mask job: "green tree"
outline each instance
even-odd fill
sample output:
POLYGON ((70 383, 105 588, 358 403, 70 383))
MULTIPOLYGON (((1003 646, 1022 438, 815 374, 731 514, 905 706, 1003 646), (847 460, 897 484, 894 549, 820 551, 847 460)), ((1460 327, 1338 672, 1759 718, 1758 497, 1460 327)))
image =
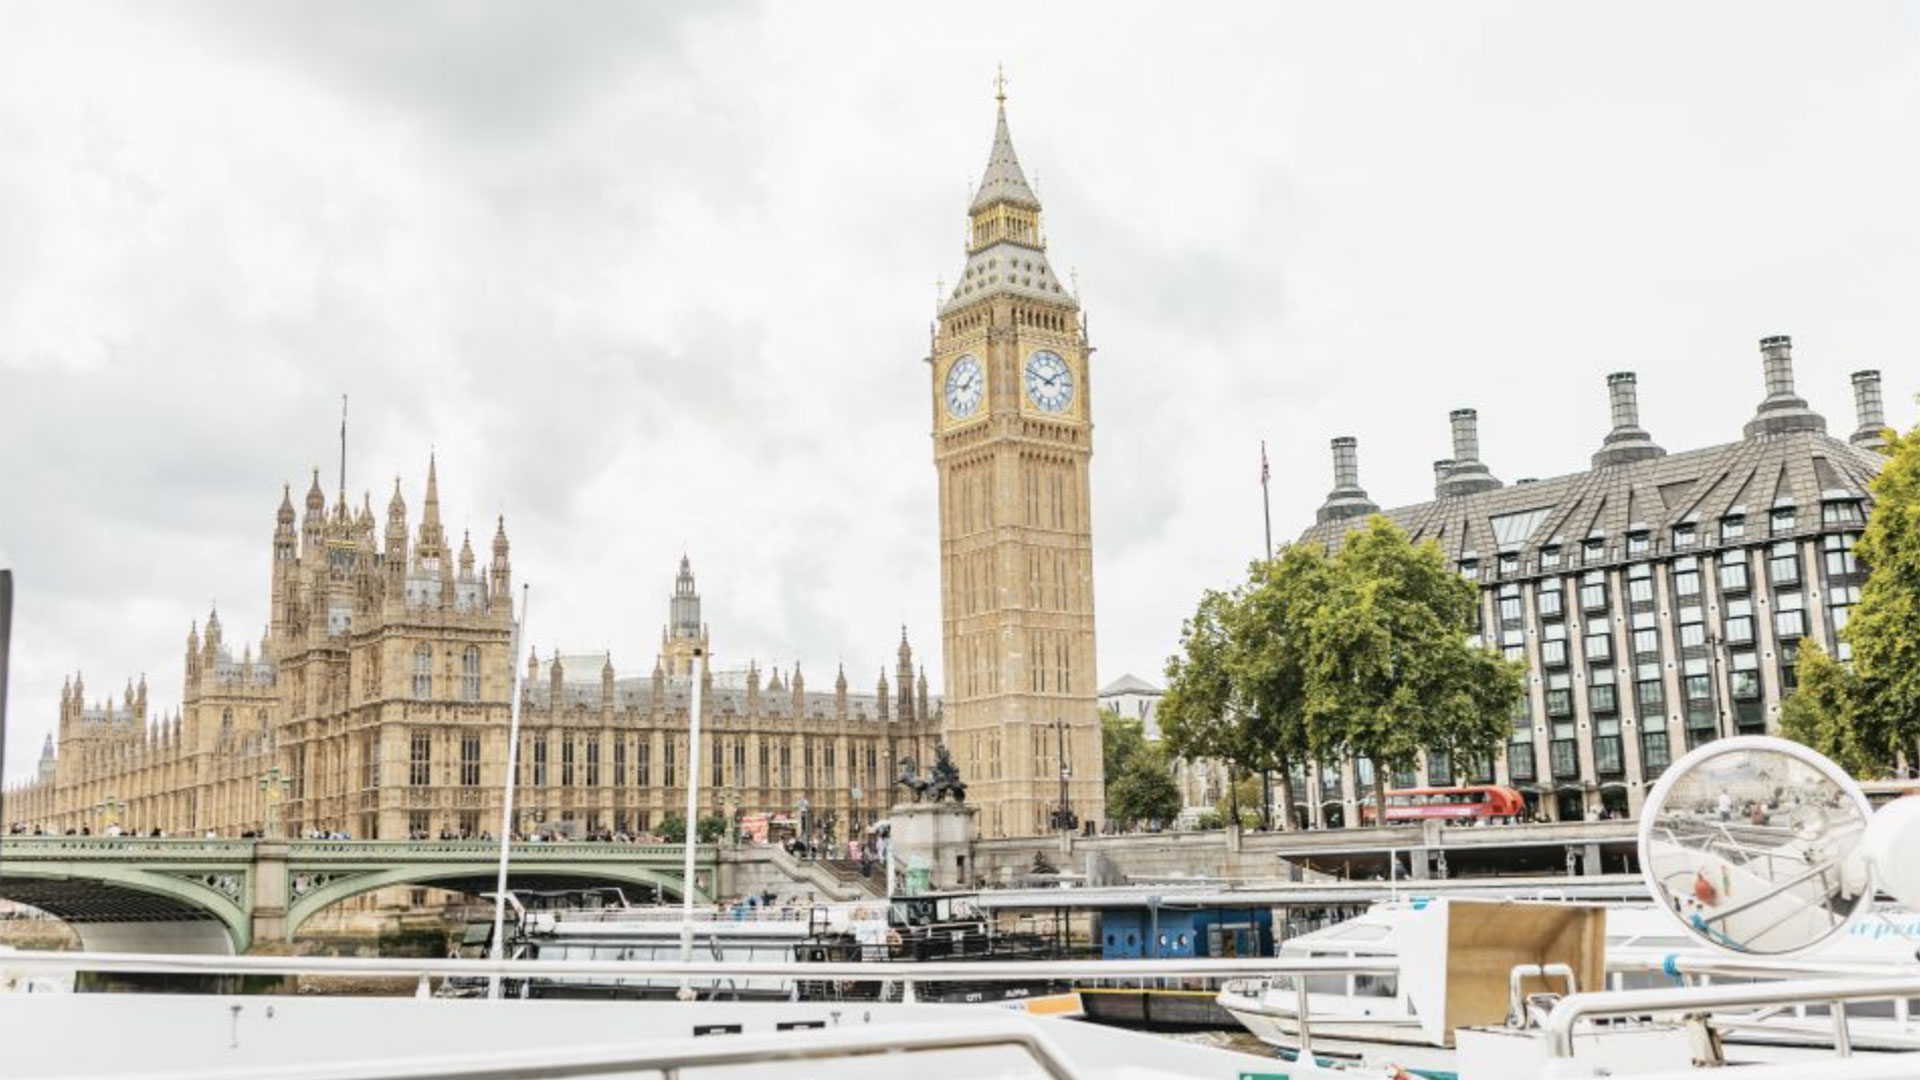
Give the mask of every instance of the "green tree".
MULTIPOLYGON (((696 843, 714 843, 727 834, 727 821, 723 815, 713 814, 698 818, 696 826, 696 843)), ((661 819, 655 831, 667 842, 680 842, 684 840, 686 829, 685 816, 678 812, 670 812, 661 819)))
POLYGON ((1796 666, 1798 687, 1781 703, 1780 732, 1784 737, 1796 740, 1833 760, 1853 776, 1874 778, 1885 771, 1887 738, 1884 724, 1869 724, 1857 706, 1860 694, 1858 677, 1809 639, 1801 643, 1796 666))
POLYGON ((1172 777, 1170 764, 1163 747, 1143 743, 1140 749, 1125 758, 1117 775, 1108 774, 1107 816, 1128 827, 1149 822, 1168 823, 1178 816, 1182 806, 1181 795, 1172 777))
MULTIPOLYGON (((1232 644, 1229 625, 1234 619, 1234 596, 1210 589, 1203 593, 1194 613, 1183 625, 1179 652, 1169 659, 1166 671, 1168 686, 1156 713, 1166 748, 1173 755, 1193 762, 1210 759, 1223 761, 1236 781, 1246 765, 1249 754, 1232 672, 1232 644)), ((1237 804, 1228 820, 1239 820, 1237 804)))
POLYGON ((679 842, 683 840, 686 832, 686 823, 684 815, 677 812, 669 812, 658 823, 654 831, 658 836, 669 842, 679 842))
POLYGON ((1306 546, 1291 546, 1275 559, 1253 565, 1249 583, 1223 611, 1228 633, 1227 670, 1236 690, 1234 697, 1244 709, 1234 739, 1242 748, 1243 762, 1254 771, 1276 775, 1282 829, 1294 828, 1293 768, 1305 766, 1314 751, 1305 718, 1310 656, 1310 629, 1333 579, 1334 566, 1321 550, 1306 546))
POLYGON ((1476 625, 1477 588, 1450 569, 1436 543, 1411 544, 1404 531, 1378 515, 1345 540, 1325 580, 1324 594, 1308 624, 1304 713, 1307 743, 1320 754, 1363 755, 1372 762, 1374 806, 1383 806, 1388 770, 1412 761, 1420 749, 1445 752, 1457 760, 1494 752, 1507 736, 1510 715, 1524 691, 1523 665, 1505 660, 1468 640, 1476 625))
POLYGON ((1888 444, 1889 460, 1870 486, 1876 503, 1856 550, 1869 572, 1843 635, 1852 648, 1852 660, 1858 680, 1856 717, 1872 718, 1877 730, 1868 736, 1885 744, 1872 747, 1876 759, 1902 747, 1911 753, 1920 734, 1920 426, 1888 444))
POLYGON ((1216 803, 1213 813, 1215 819, 1223 823, 1237 820, 1242 829, 1252 827, 1259 823, 1260 813, 1258 809, 1263 794, 1261 779, 1257 776, 1250 775, 1235 778, 1216 803))
POLYGON ((1103 767, 1109 791, 1130 758, 1147 748, 1141 721, 1124 718, 1114 710, 1106 709, 1101 712, 1103 767))

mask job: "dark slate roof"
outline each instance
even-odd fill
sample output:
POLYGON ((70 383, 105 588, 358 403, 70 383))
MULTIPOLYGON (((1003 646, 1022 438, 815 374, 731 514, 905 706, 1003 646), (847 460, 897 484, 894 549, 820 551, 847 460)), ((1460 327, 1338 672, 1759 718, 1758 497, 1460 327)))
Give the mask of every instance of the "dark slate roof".
MULTIPOLYGON (((1648 531, 1657 552, 1669 552, 1672 526, 1695 521, 1703 526, 1698 548, 1713 548, 1717 520, 1731 512, 1749 515, 1749 538, 1770 508, 1792 504, 1801 509, 1800 527, 1817 526, 1823 499, 1868 499, 1868 484, 1885 463, 1882 455, 1813 430, 1755 437, 1728 444, 1609 466, 1546 480, 1530 482, 1383 511, 1416 540, 1436 539, 1451 561, 1518 552, 1529 565, 1539 548, 1552 544, 1577 545, 1591 537, 1605 537, 1608 560, 1624 557, 1624 538, 1631 532, 1648 531)), ((1320 522, 1302 533, 1301 542, 1332 545, 1365 521, 1364 517, 1320 522)))

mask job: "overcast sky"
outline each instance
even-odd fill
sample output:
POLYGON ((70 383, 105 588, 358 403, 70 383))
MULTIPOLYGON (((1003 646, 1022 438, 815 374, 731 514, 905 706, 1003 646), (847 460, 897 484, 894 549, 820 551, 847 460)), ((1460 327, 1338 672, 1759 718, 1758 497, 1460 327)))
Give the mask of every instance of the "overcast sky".
POLYGON ((1156 680, 1200 589, 1230 583, 1262 546, 1258 446, 1270 446, 1275 538, 1297 535, 1329 488, 1328 438, 1357 435, 1363 484, 1383 506, 1426 499, 1452 407, 1479 408, 1484 459, 1505 480, 1580 470, 1606 430, 1605 373, 1638 370, 1644 426, 1670 450, 1731 440, 1762 395, 1757 338, 1793 334, 1800 390, 1841 434, 1853 430, 1848 372, 1883 368, 1892 422, 1910 426, 1920 377, 1920 7, 1910 4, 969 4, 463 3, 0 4, 0 559, 18 578, 7 774, 30 770, 67 673, 84 669, 91 697, 146 672, 157 703, 177 703, 187 625, 217 601, 231 641, 266 623, 269 544, 282 483, 335 472, 339 395, 353 396, 348 487, 383 508, 396 473, 417 515, 428 452, 437 447, 445 514, 481 547, 504 512, 518 578, 533 584, 530 636, 542 653, 610 650, 623 671, 650 670, 678 555, 692 555, 720 663, 759 661, 870 687, 906 622, 939 688, 936 523, 925 353, 937 282, 962 268, 964 211, 990 148, 994 64, 1005 62, 1014 142, 1045 203, 1054 267, 1077 270, 1094 340, 1096 581, 1101 682, 1130 671, 1156 680))

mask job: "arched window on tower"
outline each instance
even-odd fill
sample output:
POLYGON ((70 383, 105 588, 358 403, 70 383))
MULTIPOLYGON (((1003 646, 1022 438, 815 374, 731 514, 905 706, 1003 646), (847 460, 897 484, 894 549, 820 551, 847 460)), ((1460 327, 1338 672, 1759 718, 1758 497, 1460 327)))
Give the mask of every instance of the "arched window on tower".
POLYGON ((463 654, 462 667, 462 699, 469 702, 479 702, 481 694, 480 652, 477 646, 468 646, 463 654))
POLYGON ((223 709, 220 731, 219 745, 222 750, 231 749, 234 733, 234 722, 232 708, 223 709))
POLYGON ((432 654, 430 646, 421 643, 416 649, 414 655, 413 695, 416 700, 426 700, 432 697, 432 654))

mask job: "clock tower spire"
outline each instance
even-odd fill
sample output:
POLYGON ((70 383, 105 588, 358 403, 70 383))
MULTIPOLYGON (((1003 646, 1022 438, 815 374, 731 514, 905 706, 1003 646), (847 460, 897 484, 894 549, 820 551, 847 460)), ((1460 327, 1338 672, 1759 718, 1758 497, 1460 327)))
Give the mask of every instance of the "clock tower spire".
POLYGON ((1105 820, 1096 686, 1089 471, 1092 437, 1089 356, 1076 296, 1063 286, 1048 262, 1041 207, 1013 149, 1003 78, 996 80, 997 119, 986 170, 970 205, 966 267, 941 306, 931 354, 933 455, 939 480, 946 741, 983 810, 979 829, 987 836, 1036 835, 1062 826, 1064 809, 1083 821, 1105 820))

